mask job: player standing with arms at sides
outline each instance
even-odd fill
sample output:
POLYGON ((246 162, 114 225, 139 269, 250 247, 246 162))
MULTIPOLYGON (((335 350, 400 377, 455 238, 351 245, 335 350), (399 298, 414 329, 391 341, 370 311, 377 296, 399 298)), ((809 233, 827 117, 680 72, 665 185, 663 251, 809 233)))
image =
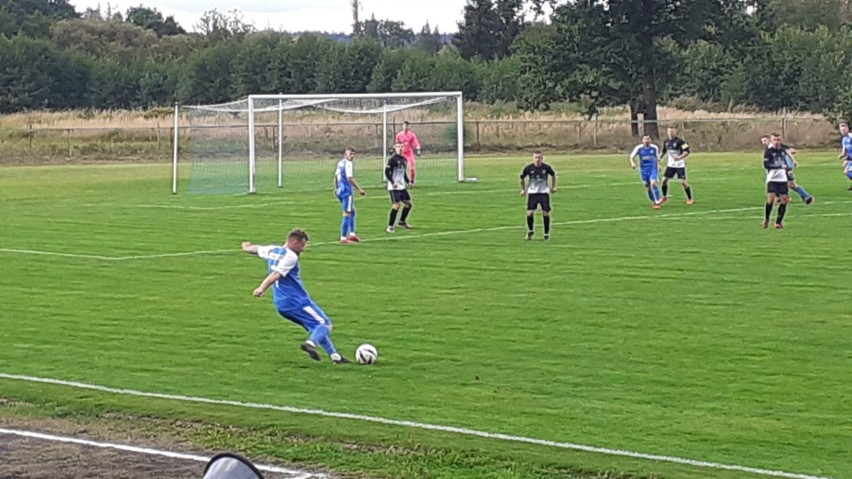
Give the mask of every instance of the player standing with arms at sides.
POLYGON ((662 183, 662 191, 661 202, 666 202, 668 194, 668 181, 676 175, 680 182, 687 196, 687 205, 694 204, 691 187, 687 180, 685 161, 686 157, 690 155, 691 151, 689 145, 681 138, 677 136, 677 130, 674 126, 667 129, 667 138, 663 143, 662 155, 667 155, 667 166, 664 172, 662 183))
POLYGON ((557 193, 557 176, 555 170, 548 164, 544 162, 542 151, 534 151, 533 156, 533 162, 525 166, 520 176, 521 196, 527 196, 527 210, 526 221, 528 230, 525 239, 532 240, 534 235, 534 216, 536 209, 540 206, 542 211, 544 230, 544 241, 550 240, 551 212, 550 193, 557 193), (530 178, 528 187, 525 181, 526 177, 530 178), (551 185, 548 187, 548 175, 551 179, 551 185))
POLYGON ((765 206, 765 218, 763 222, 763 228, 768 228, 771 214, 776 199, 781 198, 775 225, 775 229, 783 229, 783 221, 789 201, 788 189, 787 166, 785 158, 785 152, 780 135, 776 134, 772 134, 770 140, 770 145, 765 149, 763 163, 767 173, 766 177, 767 191, 767 202, 765 206))
MULTIPOLYGON (((841 151, 837 158, 843 161, 844 174, 852 181, 852 131, 851 133, 847 122, 839 122, 839 129, 842 136, 841 141, 841 151)), ((852 192, 852 185, 847 189, 852 192)))
MULTIPOLYGON (((797 150, 783 143, 783 137, 782 140, 781 147, 785 153, 785 160, 787 167, 788 188, 797 192, 805 204, 808 205, 812 204, 816 200, 803 187, 797 184, 793 170, 795 168, 799 166, 793 155, 797 154, 797 150)), ((770 145, 770 138, 765 135, 761 137, 761 142, 765 149, 770 145)))
POLYGON ((410 125, 408 121, 404 121, 402 130, 396 134, 395 143, 400 143, 403 145, 402 154, 407 161, 409 169, 409 175, 411 187, 413 189, 416 176, 415 162, 416 164, 415 156, 421 156, 421 146, 418 137, 414 132, 410 130, 410 125))
POLYGON ((634 157, 639 157, 640 176, 646 188, 648 196, 652 203, 653 209, 660 209, 662 201, 659 189, 657 185, 659 174, 658 170, 659 154, 659 150, 657 146, 651 143, 651 136, 645 135, 642 140, 642 144, 636 146, 629 157, 629 162, 632 169, 636 169, 637 165, 634 161, 634 157))
POLYGON ((353 161, 356 153, 353 148, 349 147, 345 149, 344 158, 339 161, 336 168, 334 178, 334 195, 341 202, 343 220, 342 218, 340 244, 347 244, 360 241, 356 233, 356 221, 355 223, 356 211, 354 205, 354 190, 358 191, 363 197, 367 193, 359 186, 354 177, 353 161))
POLYGON ((268 274, 253 292, 254 297, 260 297, 272 286, 274 306, 280 315, 303 328, 310 333, 310 338, 301 344, 301 349, 317 362, 321 359, 317 349, 318 344, 326 351, 334 363, 342 364, 351 362, 337 352, 329 336, 332 329, 332 323, 324 311, 310 298, 301 281, 299 259, 301 254, 306 248, 309 237, 305 230, 295 229, 289 232, 285 246, 271 245, 257 245, 247 241, 242 242, 241 247, 243 251, 257 256, 267 261, 268 274))
POLYGON ((404 147, 402 143, 396 143, 394 146, 395 153, 390 157, 384 172, 387 182, 387 187, 392 205, 389 216, 388 226, 386 230, 389 233, 394 233, 395 229, 395 224, 401 205, 405 205, 399 220, 399 225, 406 229, 412 229, 412 226, 406 221, 412 208, 411 198, 407 188, 410 182, 407 172, 407 162, 405 157, 401 154, 404 147))

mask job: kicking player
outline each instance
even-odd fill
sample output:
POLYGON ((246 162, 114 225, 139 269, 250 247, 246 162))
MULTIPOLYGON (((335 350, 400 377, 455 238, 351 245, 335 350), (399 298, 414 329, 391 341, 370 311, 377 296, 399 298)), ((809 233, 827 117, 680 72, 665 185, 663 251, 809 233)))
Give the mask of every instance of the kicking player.
POLYGON ((406 159, 402 154, 404 146, 401 142, 394 145, 394 154, 390 158, 384 171, 385 176, 387 180, 387 187, 392 205, 389 216, 388 226, 386 230, 389 233, 394 233, 395 229, 395 224, 400 207, 404 205, 401 216, 399 220, 399 225, 406 229, 412 229, 412 226, 406 221, 412 209, 412 204, 410 195, 407 188, 411 184, 407 173, 407 163, 406 159))
POLYGON ((353 162, 356 152, 352 147, 345 148, 344 157, 338 162, 334 177, 334 195, 340 201, 342 208, 342 217, 340 244, 347 244, 360 241, 356 233, 356 211, 354 205, 354 201, 353 186, 362 197, 367 194, 354 179, 353 162))
POLYGON ((645 135, 642 139, 642 144, 636 146, 629 157, 629 162, 632 169, 636 169, 637 165, 634 161, 635 157, 639 156, 640 176, 646 188, 648 196, 654 209, 660 209, 662 202, 661 195, 657 184, 659 173, 659 150, 657 146, 651 143, 651 136, 645 135))
POLYGON ((674 126, 667 129, 667 138, 663 143, 662 155, 667 155, 667 166, 664 172, 662 183, 662 195, 660 199, 663 203, 667 201, 668 193, 668 184, 669 180, 676 176, 680 182, 687 196, 687 205, 694 204, 691 187, 687 180, 685 161, 686 157, 690 155, 691 151, 689 146, 684 140, 677 136, 677 130, 674 126))
POLYGON ((309 237, 305 230, 295 229, 289 233, 284 246, 272 245, 262 246, 246 241, 241 243, 241 250, 267 260, 268 274, 253 292, 254 297, 261 297, 269 287, 273 287, 273 301, 276 309, 281 316, 302 327, 310 333, 309 339, 301 343, 301 348, 313 360, 320 361, 320 356, 317 350, 318 345, 323 348, 335 364, 342 364, 351 362, 337 352, 330 338, 332 322, 323 310, 310 298, 301 281, 299 259, 301 253, 305 250, 309 237))
POLYGON ((767 202, 765 206, 765 218, 763 222, 763 228, 768 228, 771 214, 776 199, 781 199, 775 224, 775 228, 779 230, 783 228, 783 221, 789 201, 786 155, 780 135, 776 134, 772 134, 770 138, 770 145, 765 149, 763 163, 766 170, 767 198, 767 202))
POLYGON ((402 130, 396 134, 395 143, 399 143, 403 144, 402 155, 406 158, 409 170, 409 177, 411 181, 411 188, 413 188, 416 179, 415 156, 421 156, 421 146, 418 137, 414 132, 410 130, 410 125, 408 121, 404 121, 402 130))
MULTIPOLYGON (((815 201, 815 198, 811 195, 801 186, 797 184, 793 170, 795 168, 799 166, 793 155, 797 154, 797 150, 783 143, 783 137, 782 139, 781 147, 785 152, 785 162, 787 166, 788 188, 797 192, 805 204, 810 205, 815 201)), ((770 145, 770 137, 765 135, 761 137, 761 142, 765 149, 770 145)))
MULTIPOLYGON (((837 158, 843 161, 844 174, 852 181, 852 132, 850 132, 848 123, 844 122, 839 122, 839 129, 842 136, 841 141, 841 151, 837 158)), ((847 190, 852 191, 852 186, 847 190)))
POLYGON ((525 166, 520 176, 521 196, 527 196, 527 214, 526 219, 528 231, 525 240, 532 240, 534 235, 534 216, 536 209, 540 206, 542 211, 544 230, 544 241, 550 240, 551 212, 550 193, 557 193, 557 176, 555 170, 549 165, 545 163, 542 152, 536 150, 533 154, 533 162, 525 166), (551 177, 551 186, 548 186, 547 177, 551 177), (530 178, 528 187, 525 181, 526 177, 530 178))

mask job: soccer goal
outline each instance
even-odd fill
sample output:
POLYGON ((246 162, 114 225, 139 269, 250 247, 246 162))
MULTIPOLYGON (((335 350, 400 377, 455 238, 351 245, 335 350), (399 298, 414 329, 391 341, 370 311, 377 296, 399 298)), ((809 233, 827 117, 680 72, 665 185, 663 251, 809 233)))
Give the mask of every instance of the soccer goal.
POLYGON ((461 92, 313 95, 252 95, 242 100, 216 105, 176 105, 174 130, 173 193, 177 193, 179 184, 179 163, 189 163, 189 193, 245 193, 269 192, 277 188, 307 190, 331 187, 334 168, 346 147, 356 148, 355 173, 360 182, 367 185, 383 182, 384 165, 396 135, 405 120, 420 141, 422 153, 416 160, 418 185, 439 184, 464 180, 464 106, 461 92))

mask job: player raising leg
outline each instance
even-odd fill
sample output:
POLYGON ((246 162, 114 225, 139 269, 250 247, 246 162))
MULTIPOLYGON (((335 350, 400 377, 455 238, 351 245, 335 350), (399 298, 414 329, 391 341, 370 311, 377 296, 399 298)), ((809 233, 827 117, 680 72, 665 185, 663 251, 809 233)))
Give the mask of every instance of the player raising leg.
POLYGON ((646 188, 648 196, 654 209, 660 209, 662 201, 659 189, 657 185, 658 177, 658 172, 659 150, 657 146, 651 143, 651 136, 645 135, 642 140, 642 144, 636 146, 629 157, 629 162, 632 169, 636 169, 637 165, 634 161, 635 157, 639 156, 640 176, 646 188))
POLYGON ((308 233, 300 229, 294 229, 289 233, 284 246, 272 245, 262 246, 246 241, 241 243, 241 249, 245 252, 255 255, 267 261, 268 274, 253 292, 254 297, 262 297, 267 289, 273 287, 273 301, 277 311, 281 316, 302 327, 309 333, 309 338, 301 344, 301 349, 307 353, 311 359, 317 361, 321 359, 316 347, 321 346, 335 364, 342 364, 351 362, 337 352, 330 338, 333 323, 323 310, 310 298, 301 281, 299 259, 306 247, 309 239, 308 233))

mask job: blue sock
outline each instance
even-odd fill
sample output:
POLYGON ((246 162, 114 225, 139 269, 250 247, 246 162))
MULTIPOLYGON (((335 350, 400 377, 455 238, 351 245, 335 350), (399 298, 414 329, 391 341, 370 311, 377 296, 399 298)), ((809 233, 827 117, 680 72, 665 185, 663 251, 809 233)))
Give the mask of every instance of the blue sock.
POLYGON ((357 211, 353 210, 350 216, 350 224, 349 233, 351 234, 355 234, 356 230, 355 223, 356 225, 356 212, 357 211))
POLYGON ((654 187, 653 185, 653 201, 655 202, 659 202, 660 198, 661 198, 659 188, 656 184, 654 187))
POLYGON ((335 347, 330 338, 330 336, 326 336, 323 340, 319 342, 320 346, 328 353, 326 354, 332 355, 337 352, 335 347))
POLYGON ((650 188, 648 189, 647 190, 647 194, 650 200, 653 202, 655 201, 652 190, 650 188))
POLYGON ((328 354, 332 354, 336 352, 334 347, 329 338, 329 330, 327 326, 323 325, 318 325, 311 331, 310 338, 315 344, 319 344, 328 354))
POLYGON ((796 186, 798 187, 794 190, 800 195, 803 200, 807 200, 810 196, 805 189, 801 186, 796 186))
POLYGON ((345 216, 342 218, 341 229, 341 238, 343 238, 347 237, 349 220, 349 217, 345 216))

